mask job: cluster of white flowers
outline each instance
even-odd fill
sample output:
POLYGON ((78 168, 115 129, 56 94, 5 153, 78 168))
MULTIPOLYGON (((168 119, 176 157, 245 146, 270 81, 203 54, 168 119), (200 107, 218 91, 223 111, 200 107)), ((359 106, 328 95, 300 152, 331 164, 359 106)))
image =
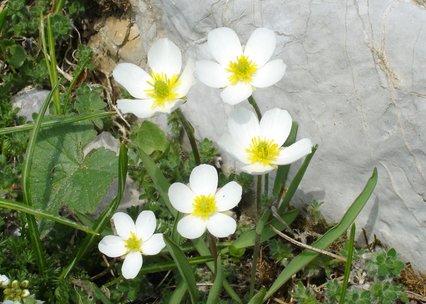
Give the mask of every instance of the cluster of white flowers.
MULTIPOLYGON (((202 60, 195 63, 190 59, 182 72, 182 59, 181 52, 175 44, 166 38, 159 40, 153 44, 148 53, 148 72, 133 64, 127 63, 118 64, 113 73, 114 79, 128 91, 135 99, 121 99, 117 101, 118 109, 124 113, 132 113, 141 118, 152 117, 156 112, 170 113, 186 100, 186 96, 194 81, 194 69, 199 80, 208 86, 223 89, 220 95, 225 104, 235 105, 249 98, 255 89, 269 87, 281 80, 287 67, 281 59, 270 60, 274 52, 276 44, 276 37, 273 31, 263 28, 256 28, 243 48, 236 33, 231 29, 223 27, 212 30, 208 36, 208 46, 214 61, 202 60)), ((277 108, 266 111, 260 121, 253 112, 238 106, 231 112, 228 122, 228 132, 221 137, 218 144, 241 163, 240 169, 253 175, 266 174, 281 165, 289 164, 311 153, 312 147, 311 140, 304 138, 287 147, 283 147, 292 127, 292 118, 287 111, 277 108)), ((227 237, 235 232, 237 223, 229 213, 241 200, 242 188, 237 182, 230 182, 218 190, 218 174, 213 166, 203 164, 194 168, 190 176, 189 184, 175 183, 170 186, 168 193, 171 204, 178 211, 186 215, 177 224, 178 233, 189 240, 201 237, 206 231, 219 238, 227 237)), ((138 217, 135 224, 128 214, 118 212, 111 218, 117 235, 105 236, 99 244, 99 251, 110 257, 124 257, 122 268, 122 275, 128 279, 134 278, 139 273, 143 262, 142 255, 157 255, 165 246, 162 233, 153 234, 156 228, 156 218, 152 211, 143 211, 138 217)))

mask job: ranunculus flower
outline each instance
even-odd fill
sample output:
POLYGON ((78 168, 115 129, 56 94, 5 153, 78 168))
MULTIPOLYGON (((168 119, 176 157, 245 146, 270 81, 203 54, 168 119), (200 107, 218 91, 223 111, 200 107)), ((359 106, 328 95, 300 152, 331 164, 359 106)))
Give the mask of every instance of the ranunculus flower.
POLYGON ((203 164, 194 168, 191 173, 188 186, 182 183, 175 183, 171 185, 168 191, 170 201, 174 208, 180 212, 187 214, 177 223, 177 231, 184 237, 190 239, 195 239, 203 235, 206 229, 215 237, 226 237, 234 233, 236 229, 236 221, 224 212, 233 208, 240 202, 242 193, 242 187, 234 181, 230 182, 218 190, 218 175, 216 169, 210 165, 203 164))
POLYGON ((143 261, 142 255, 157 255, 165 246, 162 232, 154 234, 156 227, 156 217, 152 211, 142 211, 139 215, 135 223, 128 214, 121 212, 115 213, 112 218, 113 226, 117 235, 109 235, 104 237, 98 245, 100 252, 110 257, 124 257, 124 261, 121 269, 124 278, 128 279, 132 279, 136 277, 142 267, 143 261))
POLYGON ((208 35, 208 44, 211 54, 217 62, 205 60, 196 62, 196 72, 199 79, 205 84, 214 88, 225 88, 221 93, 223 101, 229 104, 234 105, 248 98, 252 93, 255 88, 265 88, 273 85, 283 78, 287 67, 281 59, 269 61, 274 52, 276 44, 276 37, 273 31, 265 28, 257 28, 251 35, 244 48, 242 47, 239 39, 236 33, 230 28, 222 27, 210 31, 208 35))
POLYGON ((255 175, 265 174, 277 168, 278 165, 285 165, 294 162, 312 152, 312 146, 311 140, 306 138, 300 140, 288 147, 282 147, 290 133, 292 122, 291 117, 287 111, 277 108, 272 109, 264 113, 260 122, 257 117, 252 111, 239 107, 231 112, 228 122, 228 132, 219 141, 219 145, 243 164, 241 170, 248 173, 255 175))
POLYGON ((129 63, 121 63, 116 66, 113 72, 114 79, 128 91, 135 99, 118 99, 117 104, 118 108, 124 113, 132 113, 141 118, 151 117, 157 112, 169 113, 182 104, 194 80, 193 74, 194 68, 194 64, 192 60, 189 61, 181 74, 182 62, 181 52, 177 46, 166 37, 155 42, 148 51, 148 59, 149 73, 136 65, 129 63))

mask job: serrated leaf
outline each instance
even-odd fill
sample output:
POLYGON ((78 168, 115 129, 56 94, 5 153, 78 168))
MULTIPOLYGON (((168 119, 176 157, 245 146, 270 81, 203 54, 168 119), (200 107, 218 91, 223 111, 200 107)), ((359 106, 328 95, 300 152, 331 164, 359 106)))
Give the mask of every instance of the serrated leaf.
MULTIPOLYGON (((102 90, 100 87, 92 87, 85 84, 77 89, 76 94, 76 99, 75 108, 79 114, 90 114, 99 112, 103 112, 106 106, 106 104, 103 99, 102 90)), ((103 123, 101 119, 94 119, 93 122, 96 126, 101 129, 103 127, 103 123)))
POLYGON ((117 158, 113 152, 102 148, 93 150, 85 157, 83 148, 95 138, 96 133, 90 123, 86 122, 65 126, 48 128, 40 132, 31 168, 32 172, 30 180, 32 192, 33 206, 56 215, 61 207, 66 206, 72 209, 77 209, 81 212, 93 212, 108 190, 112 181, 116 176, 117 158))
POLYGON ((23 47, 19 45, 13 45, 9 50, 10 54, 10 58, 8 61, 13 67, 18 68, 22 66, 25 60, 26 56, 26 55, 25 51, 23 47))
POLYGON ((131 137, 132 140, 135 145, 147 154, 150 155, 155 151, 163 152, 167 149, 168 145, 168 141, 166 136, 164 132, 155 124, 149 121, 145 120, 139 128, 134 128, 131 137))

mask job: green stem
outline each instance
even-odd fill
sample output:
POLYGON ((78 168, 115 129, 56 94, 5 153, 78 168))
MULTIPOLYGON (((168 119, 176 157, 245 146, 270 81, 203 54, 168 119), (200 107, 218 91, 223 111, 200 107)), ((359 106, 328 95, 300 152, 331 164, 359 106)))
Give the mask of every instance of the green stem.
MULTIPOLYGON (((116 112, 98 112, 100 113, 95 113, 78 115, 74 115, 69 117, 65 117, 60 119, 54 119, 47 121, 41 123, 41 128, 45 128, 64 125, 86 120, 91 120, 95 119, 108 117, 114 115, 116 112)), ((4 128, 0 129, 0 135, 3 135, 11 133, 23 132, 32 130, 34 127, 34 123, 27 124, 13 127, 4 128)))
POLYGON ((248 98, 248 100, 250 104, 254 109, 259 120, 260 121, 262 117, 262 114, 255 100, 252 95, 248 98))
POLYGON ((269 174, 265 174, 264 179, 264 196, 267 197, 268 197, 269 193, 269 174))
MULTIPOLYGON (((54 87, 47 97, 42 106, 39 113, 30 136, 26 152, 26 157, 23 166, 22 175, 22 179, 24 203, 28 206, 32 205, 31 199, 30 188, 30 181, 29 181, 31 169, 33 155, 35 150, 37 139, 40 129, 42 120, 49 105, 53 95, 57 88, 58 87, 54 87)), ((44 250, 41 243, 39 230, 34 216, 26 213, 26 217, 28 225, 29 236, 35 253, 37 265, 41 274, 44 274, 46 262, 45 261, 45 255, 44 250)))
POLYGON ((353 254, 354 250, 354 241, 356 228, 355 223, 353 223, 351 228, 349 241, 349 245, 346 263, 345 268, 344 278, 343 280, 341 293, 340 297, 339 304, 343 304, 345 299, 346 291, 348 284, 350 274, 351 270, 353 254))
MULTIPOLYGON (((259 234, 259 229, 256 228, 256 236, 255 240, 253 257, 252 264, 251 272, 250 287, 250 298, 253 297, 254 293, 256 277, 257 267, 257 261, 259 256, 260 250, 260 245, 261 231, 259 234)), ((262 213, 261 194, 262 196, 262 176, 260 175, 258 176, 257 177, 257 184, 256 201, 257 220, 258 222, 260 218, 262 213)))
POLYGON ((199 153, 196 141, 194 134, 194 130, 192 126, 189 122, 185 117, 182 111, 179 108, 175 110, 181 122, 188 137, 193 153, 195 161, 195 162, 197 166, 201 164, 200 154, 199 153))
MULTIPOLYGON (((58 86, 56 85, 60 82, 59 81, 58 75, 56 67, 57 65, 55 49, 55 42, 52 29, 51 26, 50 16, 47 16, 47 34, 49 50, 50 60, 51 69, 50 70, 50 76, 51 84, 52 88, 58 86)), ((53 96, 53 100, 57 114, 63 114, 62 108, 60 102, 60 95, 58 90, 55 90, 55 92, 53 96)))
POLYGON ((209 240, 209 244, 210 250, 213 256, 214 262, 214 271, 213 273, 214 279, 217 275, 217 271, 218 267, 217 262, 218 255, 217 244, 217 240, 214 236, 209 233, 208 236, 209 240))

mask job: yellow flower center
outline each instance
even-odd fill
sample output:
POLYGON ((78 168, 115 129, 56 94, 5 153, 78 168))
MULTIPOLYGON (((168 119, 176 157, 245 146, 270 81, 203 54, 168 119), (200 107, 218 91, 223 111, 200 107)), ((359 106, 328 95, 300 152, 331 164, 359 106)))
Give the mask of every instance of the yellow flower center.
POLYGON ((242 55, 238 57, 236 61, 231 61, 226 70, 226 71, 230 72, 229 80, 232 85, 234 85, 240 82, 251 83, 253 74, 257 71, 257 65, 253 61, 249 60, 247 56, 242 55))
POLYGON ((260 163, 264 165, 271 165, 277 159, 280 152, 278 145, 273 140, 269 140, 263 139, 258 136, 251 139, 251 143, 248 148, 244 150, 249 154, 248 159, 252 164, 256 163, 260 163))
POLYGON ((153 107, 159 106, 164 107, 166 102, 173 101, 177 99, 178 95, 176 91, 176 87, 180 84, 179 75, 177 74, 174 75, 169 79, 165 73, 157 73, 151 72, 152 81, 146 81, 152 88, 151 88, 144 91, 154 100, 153 107))
POLYGON ((140 248, 142 243, 142 239, 137 237, 135 233, 133 232, 129 233, 131 234, 129 238, 125 241, 125 247, 127 248, 127 252, 130 252, 135 251, 140 252, 141 250, 140 248))
POLYGON ((196 197, 195 196, 193 204, 194 210, 192 214, 195 215, 202 217, 204 219, 208 218, 211 215, 216 212, 217 208, 217 206, 215 202, 215 196, 213 195, 200 195, 196 197))

